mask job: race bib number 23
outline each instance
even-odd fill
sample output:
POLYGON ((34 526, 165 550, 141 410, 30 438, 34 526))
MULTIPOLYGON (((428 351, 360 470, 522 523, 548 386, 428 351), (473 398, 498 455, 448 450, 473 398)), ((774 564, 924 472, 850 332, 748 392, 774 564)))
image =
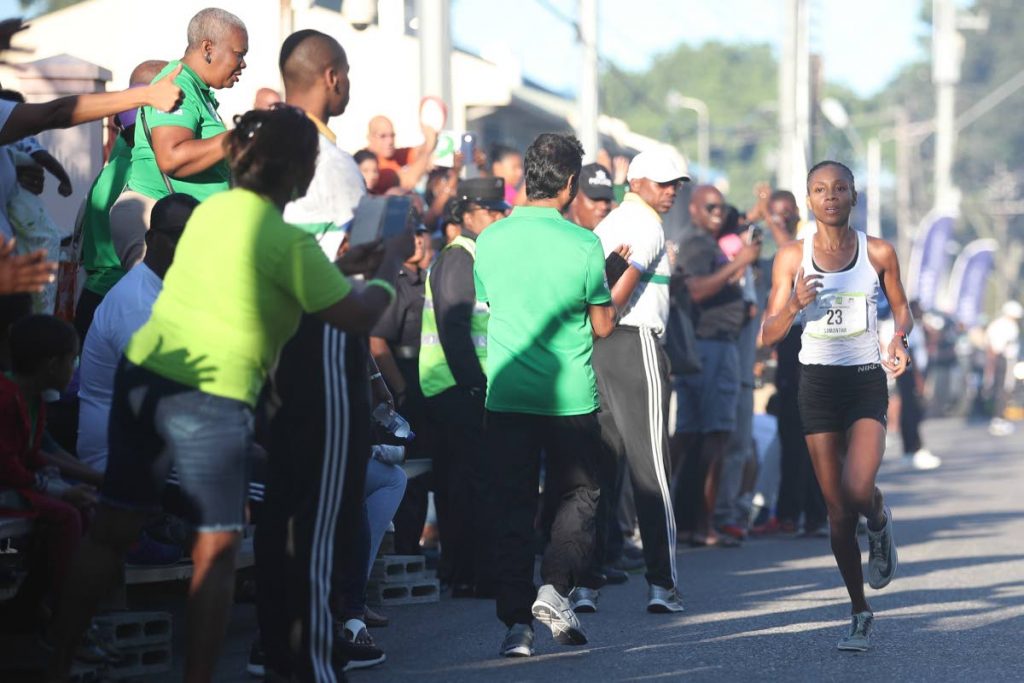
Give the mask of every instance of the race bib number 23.
POLYGON ((854 293, 845 292, 830 294, 819 294, 814 311, 809 317, 805 331, 815 338, 837 338, 857 336, 867 330, 867 296, 863 293, 854 293))

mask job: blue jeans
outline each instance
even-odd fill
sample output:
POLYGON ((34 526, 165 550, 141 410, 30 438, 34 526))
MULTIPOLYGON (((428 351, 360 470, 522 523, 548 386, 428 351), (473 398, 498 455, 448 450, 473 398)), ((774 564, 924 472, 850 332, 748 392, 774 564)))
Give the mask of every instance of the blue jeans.
POLYGON ((241 531, 244 526, 244 506, 247 496, 249 473, 248 459, 253 437, 253 416, 251 408, 243 402, 214 395, 177 383, 122 358, 116 374, 109 429, 109 458, 101 494, 102 501, 115 507, 148 512, 159 510, 161 496, 170 468, 174 466, 183 492, 190 505, 191 520, 200 532, 241 531))

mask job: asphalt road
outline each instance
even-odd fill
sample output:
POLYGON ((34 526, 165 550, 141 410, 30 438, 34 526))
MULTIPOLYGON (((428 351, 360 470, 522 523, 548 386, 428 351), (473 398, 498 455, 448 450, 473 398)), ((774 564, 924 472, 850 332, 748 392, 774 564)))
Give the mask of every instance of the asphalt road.
MULTIPOLYGON (((924 441, 945 460, 942 468, 931 472, 901 471, 886 463, 878 480, 892 507, 900 559, 899 573, 889 588, 868 594, 876 617, 871 651, 861 654, 837 652, 835 643, 848 627, 848 601, 825 539, 776 538, 749 541, 740 549, 680 550, 681 585, 687 612, 681 615, 650 615, 645 612, 646 583, 636 574, 626 585, 603 589, 598 613, 582 617, 592 642, 581 649, 555 645, 545 627, 538 625, 535 657, 507 661, 495 656, 504 632, 491 602, 442 599, 440 604, 390 608, 391 625, 373 632, 389 659, 378 669, 350 673, 351 681, 637 681, 1024 681, 1024 656, 1021 645, 1024 618, 1024 430, 1003 439, 989 436, 984 427, 951 420, 929 422, 924 441)), ((218 681, 245 681, 244 664, 254 626, 252 606, 237 606, 218 681)))

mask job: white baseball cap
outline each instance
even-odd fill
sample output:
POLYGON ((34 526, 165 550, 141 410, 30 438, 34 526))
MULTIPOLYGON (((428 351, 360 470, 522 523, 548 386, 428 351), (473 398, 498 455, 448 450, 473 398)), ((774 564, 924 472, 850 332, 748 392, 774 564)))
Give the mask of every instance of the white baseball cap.
POLYGON ((658 148, 641 152, 634 157, 629 166, 627 174, 627 181, 644 178, 660 183, 675 181, 691 181, 685 161, 680 162, 676 156, 658 148))

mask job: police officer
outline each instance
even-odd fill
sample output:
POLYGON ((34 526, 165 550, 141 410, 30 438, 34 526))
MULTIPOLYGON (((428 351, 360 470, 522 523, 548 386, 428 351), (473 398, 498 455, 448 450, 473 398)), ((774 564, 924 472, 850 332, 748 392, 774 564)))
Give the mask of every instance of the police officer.
MULTIPOLYGON (((394 398, 396 408, 409 422, 417 437, 406 446, 406 460, 427 459, 432 457, 435 430, 428 415, 419 380, 419 352, 427 269, 434 253, 430 233, 422 225, 416 234, 416 246, 413 254, 402 266, 395 280, 396 297, 370 333, 370 350, 394 398)), ((421 537, 427 512, 427 498, 430 486, 427 473, 409 480, 403 500, 393 520, 395 528, 395 552, 400 555, 419 554, 421 537)))
POLYGON ((442 552, 438 577, 452 587, 452 597, 469 597, 476 594, 477 575, 475 522, 478 514, 478 481, 486 386, 485 368, 488 308, 476 300, 473 272, 477 236, 488 226, 504 217, 510 208, 504 198, 504 181, 500 177, 463 180, 458 187, 458 202, 453 215, 462 230, 440 253, 430 271, 426 288, 419 360, 420 383, 431 416, 439 431, 434 460, 434 490, 442 552))

